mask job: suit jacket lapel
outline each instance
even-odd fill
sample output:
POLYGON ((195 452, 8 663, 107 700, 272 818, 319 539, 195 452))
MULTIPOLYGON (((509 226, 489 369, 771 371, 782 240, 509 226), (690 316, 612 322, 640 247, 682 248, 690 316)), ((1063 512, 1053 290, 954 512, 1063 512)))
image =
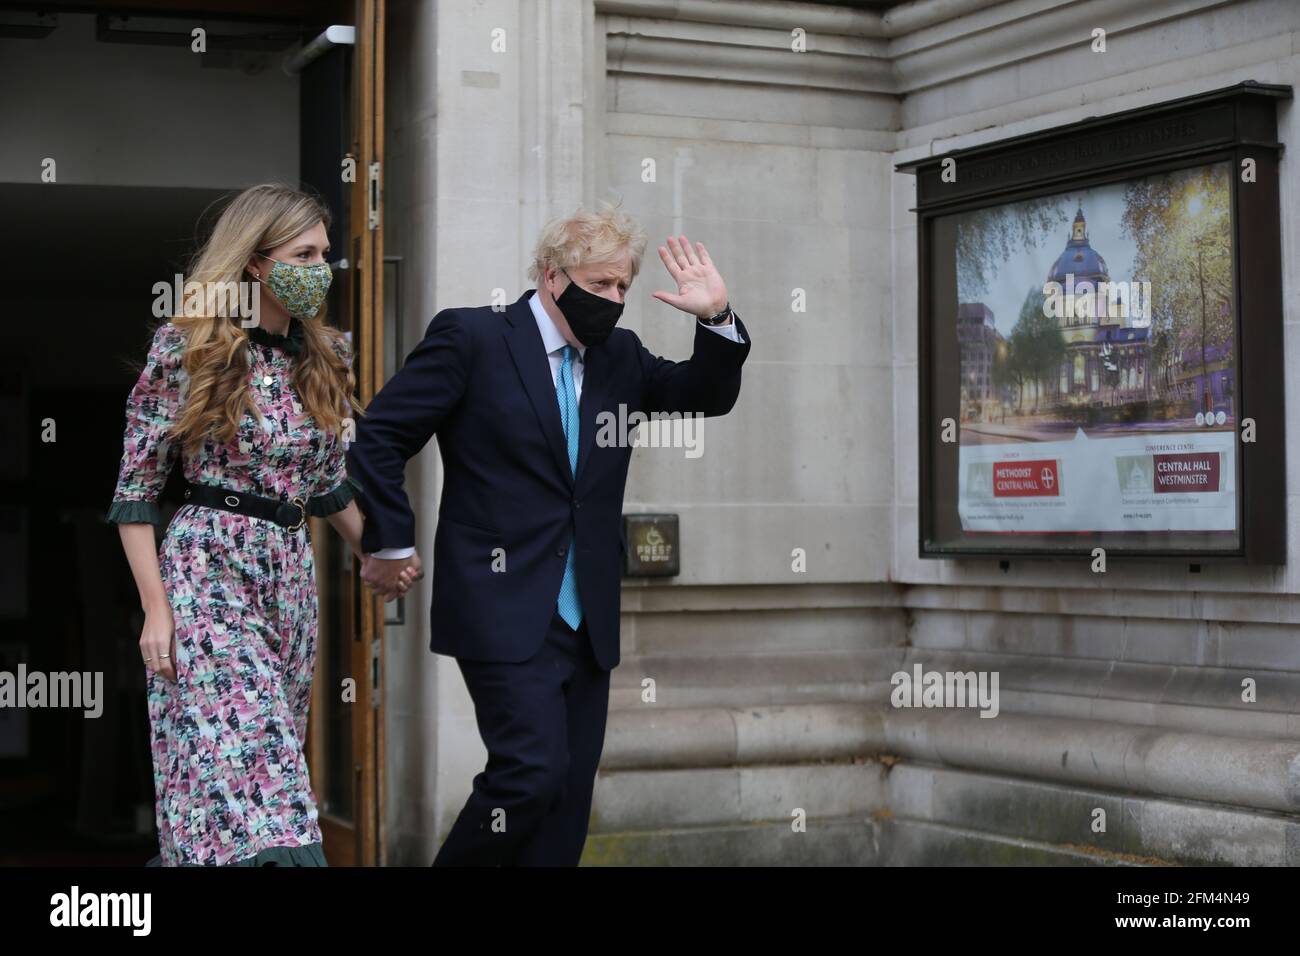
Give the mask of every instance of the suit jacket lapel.
MULTIPOLYGON (((567 483, 572 487, 574 479, 569 463, 554 381, 551 377, 549 361, 526 294, 507 308, 506 315, 509 325, 504 333, 513 361, 557 465, 567 483)), ((584 401, 586 396, 584 380, 584 401)))
POLYGON ((606 346, 587 347, 584 358, 583 383, 579 411, 579 453, 577 474, 579 479, 583 476, 594 445, 597 430, 596 417, 601 410, 609 385, 606 346))

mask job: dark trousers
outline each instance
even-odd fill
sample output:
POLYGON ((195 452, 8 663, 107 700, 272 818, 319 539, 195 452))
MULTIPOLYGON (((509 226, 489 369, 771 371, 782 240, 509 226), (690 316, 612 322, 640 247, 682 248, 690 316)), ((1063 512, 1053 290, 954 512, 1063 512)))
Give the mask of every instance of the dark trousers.
POLYGON ((457 660, 475 707, 476 722, 489 755, 485 769, 474 777, 470 795, 432 865, 577 866, 586 839, 595 777, 603 745, 608 707, 610 672, 598 668, 584 619, 576 633, 555 612, 540 650, 526 662, 506 663, 457 660))

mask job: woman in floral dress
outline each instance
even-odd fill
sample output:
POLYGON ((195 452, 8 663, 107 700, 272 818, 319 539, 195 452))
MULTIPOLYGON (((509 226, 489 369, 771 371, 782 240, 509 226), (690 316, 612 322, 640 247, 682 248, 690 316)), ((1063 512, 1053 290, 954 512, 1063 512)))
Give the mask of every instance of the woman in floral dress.
MULTIPOLYGON (((287 186, 265 185, 244 190, 226 206, 190 271, 183 305, 154 332, 146 363, 127 401, 125 439, 117 485, 107 520, 117 523, 146 614, 140 645, 148 676, 148 703, 160 854, 150 865, 325 865, 317 809, 303 752, 317 645, 318 603, 307 515, 325 516, 361 558, 361 518, 346 471, 343 439, 355 401, 348 338, 320 321, 331 274, 326 262, 328 213, 317 200, 287 186), (153 526, 161 521, 156 499, 178 457, 187 483, 186 497, 156 550, 153 526), (258 323, 249 327, 222 290, 258 282, 258 323)), ((421 575, 417 558, 402 572, 401 593, 421 575)))

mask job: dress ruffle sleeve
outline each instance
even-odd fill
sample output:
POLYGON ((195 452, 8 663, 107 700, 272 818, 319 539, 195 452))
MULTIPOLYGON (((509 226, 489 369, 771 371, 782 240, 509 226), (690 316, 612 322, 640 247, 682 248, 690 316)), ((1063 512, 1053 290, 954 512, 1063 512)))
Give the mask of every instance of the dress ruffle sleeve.
POLYGON ((168 321, 156 330, 142 371, 127 400, 124 445, 115 492, 106 520, 111 523, 161 523, 157 500, 179 453, 179 444, 168 433, 182 409, 188 378, 182 364, 186 339, 185 333, 168 321))

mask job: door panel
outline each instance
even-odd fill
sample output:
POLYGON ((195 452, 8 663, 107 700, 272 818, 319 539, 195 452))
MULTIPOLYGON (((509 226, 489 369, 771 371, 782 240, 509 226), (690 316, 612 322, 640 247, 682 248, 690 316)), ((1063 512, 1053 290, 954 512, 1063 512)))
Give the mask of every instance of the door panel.
MULTIPOLYGON (((305 68, 302 75, 302 172, 304 184, 323 194, 336 216, 330 234, 335 274, 330 303, 330 320, 350 334, 360 397, 368 401, 383 383, 382 111, 383 83, 383 0, 355 0, 356 43, 351 47, 335 47, 305 68)), ((383 603, 360 586, 358 562, 324 519, 313 519, 321 609, 320 641, 311 721, 309 756, 327 857, 331 865, 382 865, 383 713, 382 709, 383 603)))

